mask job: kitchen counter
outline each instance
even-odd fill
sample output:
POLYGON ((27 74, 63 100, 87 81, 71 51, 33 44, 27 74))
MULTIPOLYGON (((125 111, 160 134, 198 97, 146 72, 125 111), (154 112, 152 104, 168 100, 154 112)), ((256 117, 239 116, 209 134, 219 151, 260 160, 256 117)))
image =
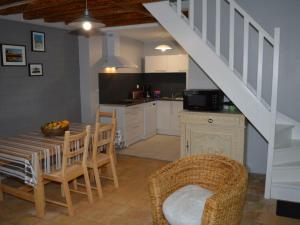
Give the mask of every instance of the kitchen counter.
POLYGON ((183 101, 183 98, 177 98, 167 97, 164 97, 160 98, 155 98, 157 99, 152 98, 136 99, 137 100, 127 99, 116 102, 99 103, 102 105, 106 105, 117 106, 126 107, 141 104, 149 102, 158 101, 156 100, 163 101, 183 101))

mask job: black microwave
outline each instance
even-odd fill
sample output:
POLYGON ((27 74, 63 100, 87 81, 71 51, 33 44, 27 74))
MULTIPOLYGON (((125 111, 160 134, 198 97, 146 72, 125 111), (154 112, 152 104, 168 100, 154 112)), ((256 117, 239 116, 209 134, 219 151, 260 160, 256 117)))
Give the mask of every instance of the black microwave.
POLYGON ((218 90, 205 90, 191 89, 189 90, 185 90, 183 94, 183 98, 184 108, 185 110, 198 111, 220 111, 223 109, 224 95, 222 91, 218 90))

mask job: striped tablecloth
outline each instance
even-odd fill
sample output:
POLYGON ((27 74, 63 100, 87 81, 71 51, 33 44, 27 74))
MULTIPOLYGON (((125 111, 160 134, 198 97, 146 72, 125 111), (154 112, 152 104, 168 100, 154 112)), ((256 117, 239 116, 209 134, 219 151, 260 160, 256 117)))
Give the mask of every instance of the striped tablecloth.
MULTIPOLYGON (((39 160, 41 166, 44 173, 48 173, 61 167, 62 150, 64 137, 46 137, 39 131, 34 131, 26 134, 20 135, 16 137, 4 138, 0 138, 0 180, 3 175, 16 177, 23 180, 27 185, 35 186, 37 181, 36 177, 37 171, 41 168, 35 168, 36 160, 39 160)), ((75 134, 81 132, 85 130, 86 124, 72 123, 70 127, 71 134, 75 134)))

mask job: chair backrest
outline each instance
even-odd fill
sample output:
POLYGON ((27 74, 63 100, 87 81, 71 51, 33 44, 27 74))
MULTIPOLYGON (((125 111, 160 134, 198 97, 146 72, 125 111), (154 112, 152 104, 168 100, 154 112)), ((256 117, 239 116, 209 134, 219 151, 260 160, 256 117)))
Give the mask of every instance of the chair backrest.
POLYGON ((93 139, 93 152, 92 154, 93 160, 97 160, 97 155, 103 151, 107 151, 105 152, 110 156, 114 155, 113 154, 115 137, 116 129, 116 118, 112 118, 112 119, 111 123, 107 124, 101 124, 100 122, 96 122, 95 129, 95 133, 93 139))
POLYGON ((116 118, 116 112, 115 108, 112 112, 102 112, 100 111, 100 107, 98 107, 96 113, 96 123, 99 122, 101 123, 101 118, 107 118, 109 119, 116 118))
POLYGON ((70 130, 65 132, 63 149, 62 170, 62 174, 65 175, 67 167, 75 164, 82 163, 83 166, 85 166, 87 161, 89 143, 91 135, 91 129, 90 125, 88 125, 85 130, 81 133, 73 135, 70 134, 70 130))

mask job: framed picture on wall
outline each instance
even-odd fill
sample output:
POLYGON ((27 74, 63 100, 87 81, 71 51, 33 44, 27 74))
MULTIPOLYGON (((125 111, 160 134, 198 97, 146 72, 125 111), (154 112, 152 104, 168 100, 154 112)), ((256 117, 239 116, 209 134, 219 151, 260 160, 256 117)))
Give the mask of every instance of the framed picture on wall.
POLYGON ((25 66, 27 65, 26 60, 26 46, 18 45, 1 44, 1 62, 3 66, 25 66))
POLYGON ((29 76, 43 76, 43 65, 40 63, 37 64, 37 63, 32 64, 34 63, 30 64, 29 65, 29 76))
POLYGON ((45 52, 45 33, 41 32, 32 31, 31 33, 32 47, 32 51, 37 52, 45 52))

